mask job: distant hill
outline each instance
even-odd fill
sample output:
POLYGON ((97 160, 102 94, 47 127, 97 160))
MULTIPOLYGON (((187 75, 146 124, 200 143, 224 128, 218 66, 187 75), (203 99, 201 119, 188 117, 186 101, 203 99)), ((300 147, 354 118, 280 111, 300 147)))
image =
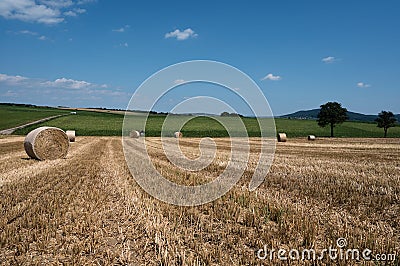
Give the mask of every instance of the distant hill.
MULTIPOLYGON (((317 116, 320 110, 321 109, 311 109, 313 110, 309 110, 297 111, 297 112, 281 116, 280 117, 284 118, 313 120, 317 119, 317 116)), ((347 114, 349 118, 349 121, 355 121, 370 122, 374 122, 377 117, 377 115, 367 115, 359 113, 348 111, 347 114)), ((400 114, 395 115, 398 121, 400 121, 400 114)))

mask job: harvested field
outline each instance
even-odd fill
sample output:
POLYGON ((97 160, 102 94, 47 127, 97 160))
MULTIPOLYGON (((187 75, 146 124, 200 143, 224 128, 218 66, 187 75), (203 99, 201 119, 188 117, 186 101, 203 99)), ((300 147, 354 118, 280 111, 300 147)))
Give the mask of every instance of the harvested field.
MULTIPOLYGON (((120 137, 81 137, 71 147, 66 159, 47 161, 29 160, 23 149, 23 138, 0 138, 0 265, 59 265, 242 265, 279 264, 276 258, 273 262, 257 259, 256 252, 266 244, 270 248, 300 249, 313 248, 317 250, 336 246, 336 240, 340 237, 346 238, 348 248, 371 249, 374 253, 400 253, 400 139, 318 139, 313 142, 303 139, 290 139, 285 143, 278 143, 274 163, 264 183, 255 191, 249 192, 248 187, 259 151, 259 139, 250 139, 252 154, 244 175, 237 185, 219 200, 197 207, 178 207, 163 203, 150 196, 139 187, 131 176, 125 162, 120 137)), ((230 144, 227 139, 217 139, 217 156, 208 167, 196 173, 180 172, 163 154, 159 138, 146 138, 154 165, 169 179, 185 185, 197 185, 211 180, 224 170, 229 152, 225 147, 230 144)), ((183 152, 192 159, 201 155, 197 144, 201 140, 184 138, 179 141, 183 152)), ((352 265, 355 261, 330 261, 325 258, 322 262, 329 265, 352 265)), ((386 265, 395 265, 400 263, 398 258, 386 265)), ((132 146, 143 139, 132 139, 132 146)))

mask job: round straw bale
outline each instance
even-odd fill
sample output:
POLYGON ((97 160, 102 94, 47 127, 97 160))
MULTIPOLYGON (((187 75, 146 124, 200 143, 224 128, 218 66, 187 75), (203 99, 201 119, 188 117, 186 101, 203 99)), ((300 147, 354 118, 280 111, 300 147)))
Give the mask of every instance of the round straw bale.
POLYGON ((180 138, 184 135, 180 132, 175 132, 174 135, 175 138, 180 138))
POLYGON ((140 136, 140 132, 135 130, 132 130, 130 133, 130 137, 133 138, 139 138, 140 136))
POLYGON ((27 154, 32 158, 40 160, 50 160, 64 158, 66 157, 68 152, 69 146, 69 139, 66 133, 62 130, 58 128, 52 127, 40 127, 31 131, 26 137, 24 143, 24 147, 27 154))
POLYGON ((309 141, 313 141, 317 138, 313 135, 308 135, 308 139, 309 141))
POLYGON ((75 136, 76 138, 75 131, 73 130, 67 130, 66 133, 68 137, 70 142, 75 142, 75 136))
POLYGON ((277 140, 278 138, 278 142, 286 142, 287 141, 287 137, 285 133, 278 133, 277 140))

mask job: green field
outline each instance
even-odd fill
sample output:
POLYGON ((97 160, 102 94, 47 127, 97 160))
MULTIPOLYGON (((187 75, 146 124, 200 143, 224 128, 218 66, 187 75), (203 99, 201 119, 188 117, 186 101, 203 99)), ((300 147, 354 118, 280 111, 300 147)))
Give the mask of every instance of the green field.
POLYGON ((72 115, 60 117, 52 120, 37 124, 15 131, 14 134, 20 135, 24 135, 33 129, 42 126, 51 126, 58 127, 64 130, 76 130, 77 135, 94 136, 116 136, 121 135, 121 129, 124 116, 116 114, 95 112, 87 111, 78 111, 76 115, 72 115))
MULTIPOLYGON (((58 118, 22 129, 15 131, 14 134, 23 135, 27 134, 31 130, 40 126, 53 126, 61 128, 65 130, 76 130, 76 135, 87 136, 120 136, 122 133, 122 125, 124 116, 120 114, 93 112, 89 111, 78 111, 76 115, 71 115, 58 118)), ((278 118, 275 120, 277 132, 284 132, 290 137, 304 137, 311 134, 321 137, 328 137, 330 132, 328 127, 324 128, 320 128, 314 120, 301 120, 278 118)), ((224 137, 228 136, 226 131, 222 125, 213 119, 204 117, 197 117, 190 121, 183 127, 182 131, 185 137, 224 137)), ((355 122, 346 122, 335 127, 335 137, 383 137, 383 129, 377 128, 375 123, 355 122)), ((15 107, 15 113, 13 113, 12 108, 7 111, 3 110, 2 117, 6 117, 1 122, 4 128, 8 127, 12 127, 22 123, 22 118, 31 117, 30 121, 60 113, 65 113, 66 111, 54 109, 42 110, 35 112, 35 108, 27 108, 15 107)), ((159 136, 166 116, 158 115, 152 115, 148 118, 145 131, 147 136, 159 136)), ((248 132, 248 135, 252 137, 259 136, 260 132, 256 119, 252 118, 242 118, 248 132)), ((388 129, 388 137, 400 137, 400 126, 388 129)), ((183 116, 172 116, 170 123, 173 125, 181 120, 183 116)), ((238 118, 225 117, 221 120, 228 124, 238 118)), ((143 121, 144 116, 133 116, 131 120, 139 122, 143 121)), ((172 134, 172 130, 166 134, 172 134)))
POLYGON ((53 116, 61 114, 69 113, 69 111, 46 107, 38 107, 16 106, 10 105, 0 104, 0 130, 15 127, 21 125, 44 118, 53 116))
MULTIPOLYGON (((277 131, 287 133, 288 137, 303 137, 309 135, 315 135, 321 137, 330 137, 330 127, 320 128, 315 120, 300 120, 288 119, 278 118, 280 119, 275 119, 277 131)), ((359 137, 363 138, 378 137, 378 138, 383 137, 383 129, 377 127, 376 123, 362 122, 344 122, 343 124, 335 126, 334 133, 335 137, 359 137)), ((400 138, 400 127, 398 124, 397 126, 388 130, 388 137, 396 138, 400 138)))

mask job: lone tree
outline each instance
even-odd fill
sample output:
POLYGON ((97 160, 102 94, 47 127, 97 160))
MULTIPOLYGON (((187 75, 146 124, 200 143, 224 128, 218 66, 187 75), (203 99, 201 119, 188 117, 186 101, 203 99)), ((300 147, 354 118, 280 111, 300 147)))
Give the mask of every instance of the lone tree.
POLYGON ((347 113, 347 109, 342 107, 340 103, 334 102, 329 102, 320 106, 321 107, 320 112, 319 112, 317 121, 319 126, 324 127, 328 125, 330 125, 331 133, 331 137, 334 137, 333 130, 336 124, 340 124, 347 120, 348 118, 347 113))
POLYGON ((386 139, 387 135, 387 132, 388 128, 396 126, 395 125, 397 120, 396 119, 393 113, 389 111, 382 111, 378 114, 378 118, 374 119, 377 123, 377 127, 385 129, 384 130, 384 136, 386 139))

